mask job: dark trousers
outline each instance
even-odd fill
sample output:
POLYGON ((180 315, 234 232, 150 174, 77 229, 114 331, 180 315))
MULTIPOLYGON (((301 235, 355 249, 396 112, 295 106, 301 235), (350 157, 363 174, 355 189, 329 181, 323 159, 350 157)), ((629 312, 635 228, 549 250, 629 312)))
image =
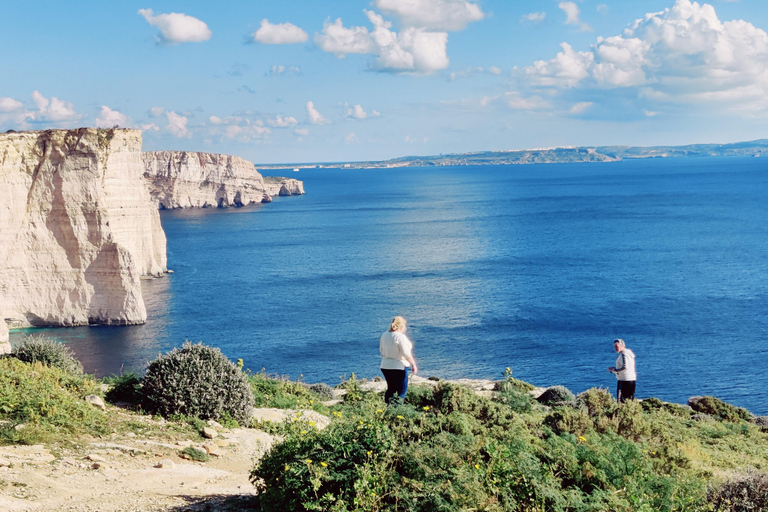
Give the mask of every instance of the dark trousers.
POLYGON ((382 369, 381 370, 387 382, 387 389, 384 397, 387 404, 391 402, 393 397, 397 395, 400 399, 404 400, 408 385, 408 368, 403 370, 395 369, 382 369))
POLYGON ((634 399, 635 390, 636 386, 636 381, 618 381, 617 386, 617 398, 618 402, 623 403, 627 400, 634 399))

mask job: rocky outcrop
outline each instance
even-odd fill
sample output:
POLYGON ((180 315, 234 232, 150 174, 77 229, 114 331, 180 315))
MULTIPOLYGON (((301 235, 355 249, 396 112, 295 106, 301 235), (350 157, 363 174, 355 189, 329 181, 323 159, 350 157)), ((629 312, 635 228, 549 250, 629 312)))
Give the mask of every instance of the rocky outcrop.
POLYGON ((304 193, 303 182, 299 180, 280 177, 264 177, 264 185, 268 195, 272 197, 277 196, 282 196, 303 195, 304 193))
POLYGON ((271 202, 271 196, 304 194, 301 182, 286 179, 270 180, 268 185, 252 163, 235 156, 193 152, 163 151, 163 152, 143 152, 144 176, 148 181, 151 194, 159 209, 168 209, 194 207, 219 207, 242 206, 254 203, 271 202))
MULTIPOLYGON (((166 269, 166 241, 157 209, 142 178, 141 135, 139 130, 82 128, 74 130, 53 130, 0 134, 0 296, 0 317, 11 327, 52 325, 71 326, 93 323, 122 325, 146 322, 146 311, 140 288, 140 276, 160 276, 166 269)), ((0 337, 6 331, 0 325, 0 337)))

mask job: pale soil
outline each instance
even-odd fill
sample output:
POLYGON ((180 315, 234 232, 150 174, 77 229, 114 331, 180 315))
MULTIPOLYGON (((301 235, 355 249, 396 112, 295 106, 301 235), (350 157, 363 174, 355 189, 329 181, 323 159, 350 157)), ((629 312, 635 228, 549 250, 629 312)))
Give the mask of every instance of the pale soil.
POLYGON ((153 511, 253 510, 251 501, 255 490, 249 481, 249 473, 254 464, 254 456, 270 445, 272 436, 256 429, 236 429, 229 432, 222 432, 218 439, 231 444, 219 448, 221 455, 203 463, 182 459, 179 455, 181 447, 168 440, 153 440, 117 435, 107 439, 78 439, 79 446, 64 448, 60 446, 0 446, 0 458, 12 463, 10 467, 0 467, 0 511, 118 512, 153 511), (89 459, 104 460, 97 463, 89 459), (155 467, 163 461, 163 467, 155 467))

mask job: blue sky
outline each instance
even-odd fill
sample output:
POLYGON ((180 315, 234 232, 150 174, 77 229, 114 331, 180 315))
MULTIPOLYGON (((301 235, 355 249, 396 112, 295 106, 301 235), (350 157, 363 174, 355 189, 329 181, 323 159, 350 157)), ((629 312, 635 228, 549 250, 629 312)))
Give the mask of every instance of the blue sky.
POLYGON ((642 145, 729 142, 768 137, 768 4, 758 0, 713 0, 708 4, 685 0, 521 1, 499 0, 420 0, 146 1, 33 1, 0 3, 0 131, 116 125, 143 129, 144 150, 176 149, 234 154, 258 163, 372 160, 414 155, 576 145, 642 145))

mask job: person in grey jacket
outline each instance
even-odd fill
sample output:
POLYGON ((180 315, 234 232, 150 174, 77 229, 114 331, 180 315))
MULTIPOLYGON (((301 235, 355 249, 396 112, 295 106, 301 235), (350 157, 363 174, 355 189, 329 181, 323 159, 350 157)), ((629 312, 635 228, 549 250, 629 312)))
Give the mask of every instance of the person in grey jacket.
POLYGON ((616 362, 616 366, 608 367, 608 371, 615 374, 618 381, 617 386, 617 400, 622 403, 629 399, 634 399, 637 378, 635 366, 635 355, 631 350, 626 347, 623 339, 616 339, 613 343, 615 352, 619 354, 616 362))

